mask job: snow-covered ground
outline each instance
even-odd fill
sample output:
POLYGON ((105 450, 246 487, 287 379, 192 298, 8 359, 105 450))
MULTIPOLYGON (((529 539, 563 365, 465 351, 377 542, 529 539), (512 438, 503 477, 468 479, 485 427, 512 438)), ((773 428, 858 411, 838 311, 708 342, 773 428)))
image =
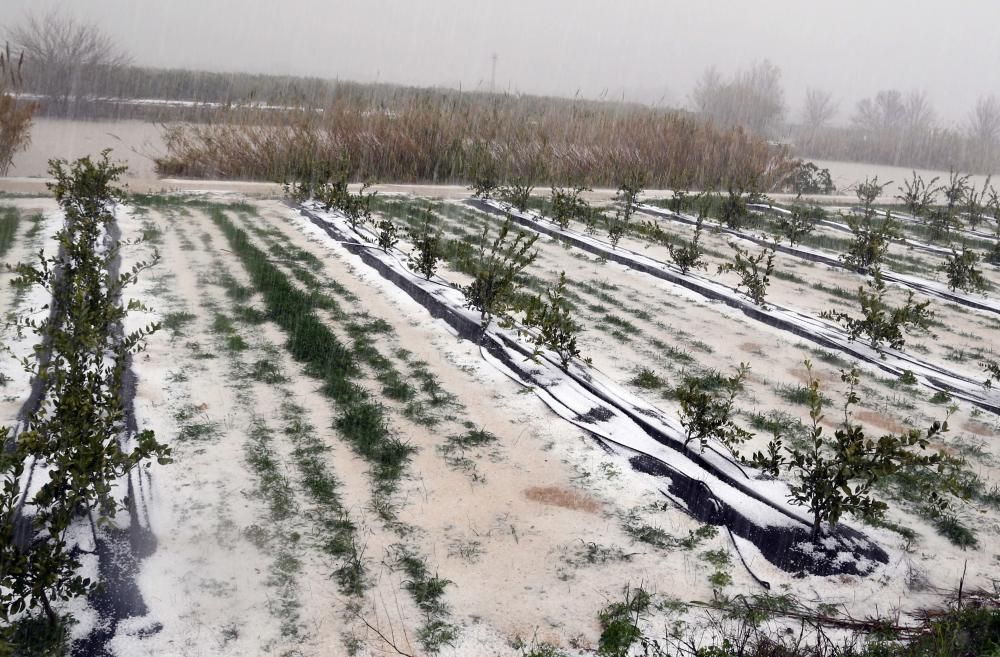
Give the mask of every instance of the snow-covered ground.
MULTIPOLYGON (((392 498, 396 519, 388 520, 377 509, 368 465, 332 427, 338 408, 284 348, 286 336, 275 324, 239 322, 241 309, 264 309, 260 295, 228 296, 226 284, 250 285, 251 280, 207 210, 192 204, 140 209, 123 225, 124 237, 151 236, 146 246, 125 251, 126 266, 158 248, 164 259, 131 290, 155 311, 133 317, 134 327, 155 318, 166 322, 136 361, 138 423, 172 445, 175 462, 144 475, 144 499, 158 546, 140 564, 138 583, 149 612, 122 623, 110 646, 119 655, 308 655, 393 653, 373 627, 411 654, 426 654, 417 635, 426 622, 393 558, 401 545, 421 556, 432 574, 449 581, 443 596, 458 634, 443 655, 518 655, 516 640, 549 642, 580 655, 596 645, 598 610, 621 598, 625 585, 642 586, 661 600, 711 600, 715 567, 702 556, 707 549, 729 553, 727 594, 763 592, 754 576, 805 601, 844 605, 855 618, 900 606, 904 611, 936 605, 941 591, 955 588, 967 563, 966 588, 989 584, 997 569, 1000 509, 955 501, 957 517, 976 529, 979 547, 962 550, 943 537, 907 503, 894 503, 888 519, 918 532, 914 543, 884 528, 860 527, 891 556, 868 577, 797 577, 770 564, 750 543, 722 532, 702 539, 695 548, 662 549, 636 539, 627 529, 647 524, 682 540, 703 526, 663 497, 658 480, 633 470, 624 456, 601 445, 487 360, 479 349, 286 205, 276 201, 252 201, 255 215, 231 206, 224 214, 265 250, 284 271, 308 270, 295 285, 333 297, 345 315, 323 310, 319 315, 344 344, 353 344, 349 323, 383 319, 392 330, 368 334, 378 352, 406 376, 419 360, 441 389, 455 397, 433 426, 417 422, 402 403, 382 397, 391 430, 416 450, 392 498), (300 470, 299 426, 325 448, 318 457, 333 479, 368 572, 368 585, 361 594, 344 593, 333 574, 341 563, 322 550, 321 513, 300 470), (456 455, 444 448, 469 426, 489 430, 497 441, 456 455), (272 494, 276 486, 287 493, 293 512, 276 514, 272 494), (258 464, 265 451, 280 477, 265 484, 258 464), (265 360, 282 376, 264 380, 247 375, 265 360), (245 346, 232 349, 226 319, 245 346)), ((607 380, 675 418, 676 402, 659 390, 642 390, 629 383, 640 368, 650 368, 674 386, 685 372, 714 368, 728 374, 741 360, 751 363, 751 375, 736 403, 745 413, 779 411, 806 420, 806 409, 789 399, 789 390, 805 383, 807 356, 831 401, 824 425, 836 427, 843 397, 838 372, 849 360, 670 283, 542 237, 532 275, 549 284, 564 270, 580 300, 581 349, 607 380)), ((877 367, 863 366, 863 403, 854 416, 873 433, 923 426, 945 414, 926 387, 900 386, 877 367)), ((928 360, 976 373, 975 348, 993 344, 999 325, 988 313, 950 306, 935 335, 909 338, 906 349, 928 360)), ((854 290, 864 279, 849 272, 779 254, 777 267, 793 277, 774 278, 768 299, 812 315, 851 302, 813 286, 854 290)), ((999 418, 963 402, 937 447, 968 459, 968 469, 992 486, 1000 482, 999 418)), ((436 206, 451 233, 477 232, 486 215, 454 202, 436 206)), ((705 234, 711 270, 703 275, 733 286, 733 276, 713 273, 728 248, 726 235, 705 234)), ((620 246, 666 263, 667 249, 626 237, 620 246)), ((382 384, 366 369, 359 380, 377 398, 382 384)), ((21 238, 7 259, 22 258, 36 246, 21 238)), ((662 631, 670 610, 648 619, 649 632, 662 631)), ((4 284, 0 299, 5 312, 13 307, 12 291, 4 284)), ((770 437, 760 430, 746 451, 757 448, 770 437)), ((51 202, 17 199, 23 207, 48 207, 51 202)), ((444 278, 463 283, 463 274, 442 268, 444 278)), ((215 194, 207 197, 225 203, 240 196, 215 194)), ((17 405, 13 399, 2 406, 6 418, 17 405)), ((689 237, 690 228, 669 228, 689 237)))

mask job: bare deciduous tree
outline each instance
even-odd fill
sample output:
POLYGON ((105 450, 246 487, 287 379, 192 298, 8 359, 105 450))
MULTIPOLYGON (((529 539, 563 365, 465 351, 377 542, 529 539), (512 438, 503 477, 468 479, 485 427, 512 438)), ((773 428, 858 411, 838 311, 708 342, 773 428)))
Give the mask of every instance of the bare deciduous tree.
POLYGON ((753 64, 749 69, 738 71, 729 81, 725 81, 714 67, 707 69, 693 90, 692 101, 698 112, 725 126, 741 125, 757 135, 773 136, 781 125, 785 113, 784 96, 779 68, 767 60, 753 64))
POLYGON ((881 90, 874 97, 862 99, 857 105, 855 113, 851 119, 853 125, 870 145, 871 153, 881 161, 893 164, 912 161, 924 157, 940 134, 935 125, 935 113, 925 92, 913 91, 905 95, 897 90, 881 90))
POLYGON ((991 95, 979 98, 974 109, 970 114, 967 130, 969 138, 982 142, 995 143, 1000 139, 1000 100, 995 96, 991 95))
POLYGON ((936 122, 936 116, 925 91, 912 91, 905 97, 903 116, 903 128, 911 134, 916 134, 930 130, 936 122))
POLYGON ((864 98, 858 102, 855 113, 851 120, 854 125, 869 132, 879 134, 898 129, 902 124, 905 108, 902 93, 897 90, 881 90, 872 98, 864 98))
POLYGON ((996 161, 996 157, 1000 143, 1000 100, 995 96, 991 95, 979 98, 974 109, 970 114, 966 131, 969 142, 969 146, 974 163, 983 170, 988 169, 996 161))
POLYGON ((132 58, 125 52, 95 23, 79 21, 63 12, 53 11, 42 16, 30 15, 20 24, 10 30, 8 36, 25 54, 30 66, 32 89, 63 100, 76 96, 83 92, 82 85, 86 76, 129 65, 132 58))
POLYGON ((804 126, 812 133, 825 126, 837 113, 838 106, 830 92, 814 88, 807 88, 802 120, 804 126))

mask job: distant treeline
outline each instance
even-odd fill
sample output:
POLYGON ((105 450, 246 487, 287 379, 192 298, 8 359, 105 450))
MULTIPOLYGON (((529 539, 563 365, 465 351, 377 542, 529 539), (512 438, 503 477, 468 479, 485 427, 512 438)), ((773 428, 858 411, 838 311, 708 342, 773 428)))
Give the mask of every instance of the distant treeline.
POLYGON ((987 174, 1000 171, 1000 100, 990 95, 982 96, 959 125, 942 125, 926 93, 919 91, 904 93, 895 89, 885 89, 856 102, 846 124, 835 125, 834 121, 840 110, 839 103, 830 92, 814 88, 807 89, 801 109, 792 116, 786 104, 779 69, 765 60, 725 78, 712 67, 707 70, 695 86, 692 97, 697 112, 723 125, 741 125, 757 134, 788 143, 796 154, 805 157, 938 169, 951 169, 987 174))
POLYGON ((853 125, 849 126, 826 126, 816 131, 810 131, 800 126, 789 126, 789 139, 796 154, 808 158, 884 164, 896 166, 960 171, 978 174, 990 174, 1000 171, 1000 150, 996 141, 979 139, 957 129, 928 126, 915 131, 874 130, 853 125))
POLYGON ((215 107, 250 103, 265 105, 290 105, 320 108, 330 105, 338 92, 351 84, 315 78, 239 73, 225 73, 128 66, 99 66, 73 68, 33 66, 29 60, 24 67, 22 92, 38 96, 40 115, 69 118, 148 118, 158 120, 196 120, 210 118, 215 107), (173 101, 173 104, 120 102, 133 100, 173 101))

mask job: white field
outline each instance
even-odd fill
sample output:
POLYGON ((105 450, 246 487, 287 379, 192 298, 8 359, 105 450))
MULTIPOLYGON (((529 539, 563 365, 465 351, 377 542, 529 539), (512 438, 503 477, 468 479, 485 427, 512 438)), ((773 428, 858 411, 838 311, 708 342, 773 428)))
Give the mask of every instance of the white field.
MULTIPOLYGON (((158 539, 157 552, 143 561, 138 581, 150 614, 123 622, 110 648, 118 655, 345 655, 348 642, 370 656, 395 652, 365 621, 410 654, 426 654, 417 636, 426 621, 406 587, 408 576, 393 565, 398 544, 422 556, 430 572, 449 581, 443 597, 458 635, 443 655, 518 655, 517 640, 552 643, 574 654, 585 654, 597 645, 597 613, 630 585, 647 588, 656 600, 709 601, 714 596, 705 550, 729 552, 727 595, 762 593, 723 531, 692 549, 662 549, 634 540, 623 528, 630 514, 681 539, 701 525, 663 499, 653 481, 550 412, 537 397, 487 364, 474 344, 456 338, 448 327, 276 200, 253 200, 256 215, 230 210, 225 213, 261 248, 299 249, 317 258, 314 288, 335 298, 345 314, 319 313, 342 342, 352 344, 348 323, 384 319, 392 331, 367 334, 405 378, 417 360, 455 402, 432 412, 439 422, 429 427, 406 416, 404 405, 380 395, 382 385, 367 368, 360 381, 387 409, 392 433, 417 449, 392 499, 397 520, 389 522, 375 511, 369 466, 331 425, 339 410, 283 348, 285 337, 276 325, 233 322, 245 349, 229 349, 218 316, 233 318, 240 307, 264 308, 259 295, 235 303, 222 286, 226 273, 243 286, 251 281, 218 226, 196 205, 143 210, 123 226, 126 238, 155 228, 158 238, 125 256, 135 261, 157 247, 164 259, 132 292, 156 310, 149 318, 178 320, 155 335, 137 362, 139 420, 173 447, 175 464, 154 468, 148 482, 150 524, 158 539), (340 564, 320 547, 326 536, 315 519, 323 511, 307 493, 289 423, 296 421, 324 448, 319 457, 333 479, 365 563, 367 587, 361 595, 346 594, 332 575, 340 564), (275 515, 253 461, 266 450, 292 503, 293 513, 275 515), (467 422, 496 434, 496 442, 449 459, 440 449, 467 422), (247 373, 264 360, 281 376, 259 381, 247 373)), ((753 368, 737 404, 744 413, 781 411, 806 420, 806 409, 781 394, 807 381, 803 360, 809 357, 831 403, 824 424, 832 429, 840 421, 840 365, 826 362, 813 345, 661 281, 542 238, 531 274, 550 284, 564 270, 580 297, 581 349, 603 373, 624 385, 646 366, 675 386, 684 372, 709 367, 728 373, 742 360, 753 368)), ((1000 561, 1000 508, 954 499, 952 512, 976 532, 979 547, 962 550, 941 537, 910 501, 890 501, 889 520, 918 532, 913 544, 890 530, 853 524, 882 544, 891 560, 869 577, 795 577, 772 566, 742 539, 737 546, 757 577, 805 602, 839 604, 854 617, 935 606, 966 572, 965 589, 991 585, 1000 561)), ((995 344, 1000 317, 934 302, 943 324, 907 340, 907 350, 975 376, 978 356, 995 344)), ((946 413, 925 389, 898 386, 875 368, 862 367, 864 404, 853 415, 873 434, 926 426, 946 413)), ((962 404, 951 420, 952 430, 933 446, 963 458, 988 489, 1000 483, 1000 418, 962 404)), ((811 313, 852 304, 811 285, 856 289, 862 277, 778 254, 776 267, 800 280, 773 279, 769 299, 811 313)), ((450 234, 476 230, 484 216, 452 200, 436 207, 450 234)), ((4 422, 16 411, 24 384, 8 361, 2 368, 15 379, 2 389, 4 422)), ((23 259, 45 239, 23 237, 31 222, 22 222, 22 232, 7 260, 23 259)), ((666 249, 626 237, 621 246, 667 261, 666 249)), ((642 620, 647 633, 658 634, 679 612, 662 611, 642 620)), ((25 209, 53 210, 51 199, 0 199, 25 209)), ((677 404, 660 393, 631 388, 669 413, 677 404)), ((725 239, 707 233, 703 246, 720 255, 730 252, 725 239)), ((0 293, 4 313, 17 307, 8 285, 0 293)), ((689 236, 691 229, 663 222, 663 229, 689 236)), ((938 261, 921 254, 931 278, 938 261)), ((227 203, 244 197, 216 194, 210 197, 227 203)), ((275 255, 276 265, 289 272, 293 264, 275 255)), ((464 277, 444 267, 443 276, 459 282, 464 277)), ((768 439, 761 430, 747 453, 768 439)), ((993 285, 1000 285, 998 271, 987 271, 993 285)), ((722 259, 711 254, 711 272, 722 259)))

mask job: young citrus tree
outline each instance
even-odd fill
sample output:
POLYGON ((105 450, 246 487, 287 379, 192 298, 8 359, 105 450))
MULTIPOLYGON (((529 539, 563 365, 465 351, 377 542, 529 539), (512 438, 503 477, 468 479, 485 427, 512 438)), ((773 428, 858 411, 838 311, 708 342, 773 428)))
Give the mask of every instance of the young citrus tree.
POLYGON ((741 280, 737 287, 745 288, 747 296, 758 306, 764 306, 766 293, 774 267, 774 261, 776 253, 775 246, 763 248, 761 252, 753 256, 750 255, 748 249, 744 249, 734 242, 729 242, 734 251, 734 260, 729 263, 724 263, 718 267, 718 273, 737 272, 741 280))
POLYGON ((980 259, 977 253, 969 249, 963 244, 960 254, 952 247, 951 254, 941 268, 946 274, 949 287, 952 291, 959 289, 970 292, 986 292, 990 287, 989 283, 977 266, 980 259))
POLYGON ((956 172, 951 172, 948 184, 942 186, 939 190, 943 193, 946 202, 944 206, 931 209, 927 216, 927 222, 930 229, 930 239, 934 241, 949 237, 952 230, 961 228, 962 224, 959 211, 963 203, 969 194, 970 188, 967 175, 962 176, 956 172))
POLYGON ((687 274, 693 268, 708 268, 702 257, 704 253, 699 245, 703 227, 704 218, 700 215, 696 221, 694 235, 690 241, 680 239, 672 240, 666 244, 672 260, 680 269, 683 274, 687 274))
POLYGON ((708 385, 705 380, 697 377, 687 377, 675 392, 680 404, 680 422, 685 431, 684 446, 686 450, 691 443, 697 441, 702 451, 707 447, 710 440, 715 439, 731 450, 750 437, 749 433, 737 425, 733 420, 735 399, 742 386, 750 368, 748 364, 742 363, 732 376, 724 378, 716 385, 708 385))
POLYGON ((561 272, 557 285, 546 290, 545 295, 537 295, 531 298, 525 308, 525 325, 535 329, 532 339, 536 346, 536 357, 541 348, 549 348, 559 357, 562 368, 566 369, 573 358, 581 356, 576 339, 582 327, 572 318, 570 303, 566 297, 566 272, 561 272))
POLYGON ((789 240, 789 244, 794 245, 798 243, 815 229, 816 224, 823 218, 823 210, 817 207, 809 207, 801 203, 801 195, 798 195, 791 209, 791 215, 780 215, 774 224, 779 232, 789 240))
POLYGON ((927 214, 933 205, 935 197, 941 188, 936 185, 940 177, 933 177, 928 184, 925 180, 913 170, 911 180, 904 180, 904 186, 898 188, 901 193, 895 197, 904 205, 909 213, 915 218, 926 221, 927 214))
POLYGON ((422 275, 427 281, 436 273, 438 262, 443 258, 443 241, 441 228, 435 226, 430 208, 426 208, 417 227, 408 231, 409 239, 414 247, 408 256, 408 265, 422 275))
POLYGON ((863 286, 857 290, 862 317, 854 317, 841 311, 834 310, 821 312, 821 318, 834 320, 844 327, 852 341, 864 337, 872 348, 884 356, 885 345, 893 349, 902 349, 905 343, 904 331, 927 330, 934 313, 929 309, 930 301, 915 302, 913 291, 908 291, 906 301, 902 306, 892 307, 885 300, 887 290, 879 269, 875 269, 873 277, 868 281, 869 292, 863 286))
POLYGON ((605 217, 609 240, 614 250, 627 230, 629 223, 637 208, 638 202, 638 196, 642 193, 645 182, 645 174, 637 170, 632 170, 625 175, 619 185, 618 190, 614 199, 616 206, 614 214, 605 217))
POLYGON ((484 226, 480 240, 480 245, 474 261, 474 280, 463 288, 467 307, 480 312, 483 332, 487 329, 494 317, 506 317, 511 306, 516 288, 516 277, 535 260, 538 251, 531 251, 538 237, 519 229, 511 240, 512 219, 508 216, 491 242, 489 222, 484 226))
POLYGON ((582 197, 582 192, 591 191, 589 187, 582 186, 560 188, 552 187, 551 194, 552 217, 554 222, 562 229, 568 228, 572 219, 585 220, 592 211, 589 204, 582 197))
POLYGON ((74 522, 92 513, 100 524, 128 505, 114 495, 116 485, 134 469, 153 460, 169 463, 170 448, 157 442, 152 430, 127 435, 122 382, 131 357, 143 349, 147 337, 159 328, 156 323, 126 334, 120 329, 129 311, 146 309, 139 300, 122 301, 123 291, 158 260, 158 256, 119 273, 115 264, 123 244, 112 237, 116 205, 125 197, 113 184, 126 169, 110 163, 108 150, 98 162, 86 157, 75 162, 51 161, 50 174, 56 181, 49 185, 64 214, 64 224, 55 237, 59 247, 54 256, 39 252, 37 262, 16 264, 17 285, 39 285, 51 293, 50 314, 41 320, 33 313, 15 320, 18 330, 38 334, 37 360, 24 359, 25 369, 43 385, 42 400, 0 462, 3 467, 2 535, 16 537, 1 546, 4 568, 0 585, 0 617, 41 605, 53 626, 58 620, 51 602, 88 593, 96 584, 78 575, 79 555, 66 536, 74 522), (28 458, 45 465, 45 480, 30 493, 20 490, 17 482, 28 458), (17 532, 15 508, 24 508, 29 525, 25 533, 17 532))
MULTIPOLYGON (((821 537, 824 523, 834 527, 846 512, 868 521, 876 521, 883 517, 888 507, 876 490, 877 484, 896 473, 905 466, 926 469, 933 473, 943 457, 940 453, 928 454, 926 450, 934 437, 947 430, 947 423, 934 422, 926 431, 912 430, 901 435, 886 435, 873 439, 866 436, 862 426, 850 421, 850 408, 860 402, 856 391, 859 381, 857 369, 842 372, 842 379, 848 386, 844 409, 844 424, 829 436, 821 425, 823 403, 818 380, 812 373, 811 363, 806 359, 805 363, 809 378, 808 397, 811 423, 810 436, 801 446, 785 445, 780 434, 776 434, 764 452, 756 452, 750 462, 775 477, 784 472, 794 477, 789 496, 792 502, 807 508, 812 516, 811 538, 817 542, 821 537)), ((936 491, 928 491, 932 504, 940 497, 936 491)))

